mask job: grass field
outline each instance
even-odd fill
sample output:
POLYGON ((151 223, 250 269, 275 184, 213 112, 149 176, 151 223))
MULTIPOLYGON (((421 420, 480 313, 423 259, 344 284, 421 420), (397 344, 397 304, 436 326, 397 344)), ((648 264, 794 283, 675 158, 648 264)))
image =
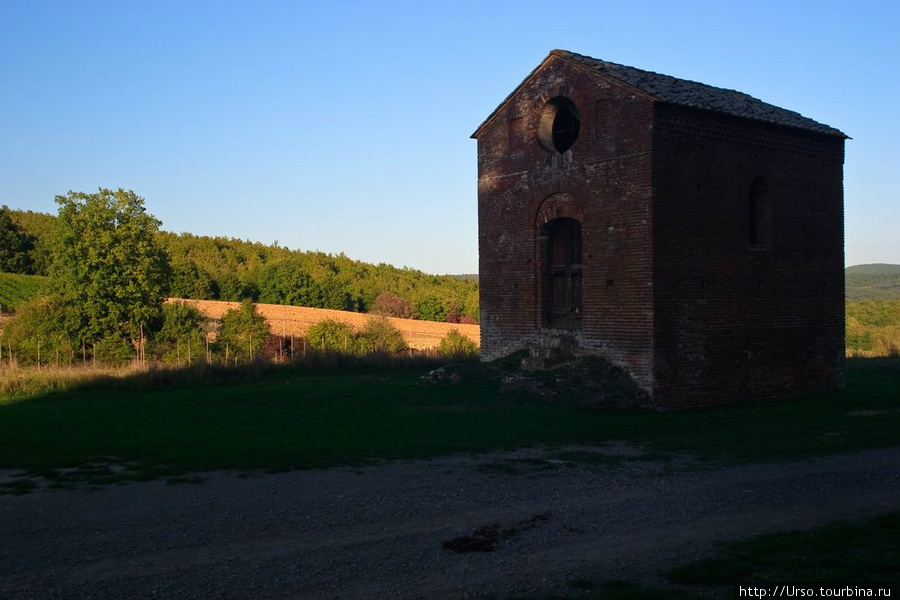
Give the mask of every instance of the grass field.
MULTIPOLYGON (((757 582, 771 586, 792 582, 804 590, 815 589, 818 598, 819 586, 811 583, 841 586, 871 582, 892 583, 896 587, 900 581, 900 513, 889 513, 861 522, 842 522, 809 530, 762 535, 750 539, 721 545, 715 557, 679 566, 664 574, 671 586, 651 588, 630 582, 582 579, 569 581, 572 595, 554 596, 554 600, 698 600, 712 598, 735 598, 737 583, 757 582)), ((866 597, 844 594, 838 597, 866 597)), ((795 592, 784 597, 800 597, 795 592)))
MULTIPOLYGON (((773 461, 896 445, 900 418, 900 359, 850 359, 846 389, 807 397, 679 414, 606 414, 545 402, 500 389, 499 377, 476 365, 456 384, 423 384, 419 378, 430 367, 361 365, 319 369, 277 366, 242 378, 241 371, 228 371, 225 378, 148 378, 147 374, 75 383, 75 389, 37 395, 19 394, 0 399, 0 467, 64 481, 77 480, 99 483, 177 475, 192 471, 223 469, 276 470, 362 464, 380 460, 423 458, 456 453, 474 453, 536 445, 552 447, 625 441, 659 457, 683 452, 706 462, 773 461)), ((599 458, 586 455, 565 458, 588 461, 599 458)))
POLYGON ((0 272, 0 311, 5 312, 14 311, 20 304, 33 298, 38 295, 47 281, 46 277, 39 276, 4 273, 0 272))
MULTIPOLYGON (((602 414, 501 391, 498 373, 473 363, 464 367, 460 383, 424 384, 419 378, 435 364, 274 366, 212 371, 105 373, 3 372, 0 378, 33 377, 53 380, 50 386, 23 385, 19 392, 0 399, 0 469, 18 470, 19 476, 5 479, 0 493, 25 493, 35 486, 32 476, 46 476, 52 488, 168 477, 172 481, 193 482, 192 472, 212 469, 275 470, 363 464, 381 460, 419 458, 531 446, 559 447, 556 457, 569 461, 606 462, 606 455, 561 450, 564 445, 623 441, 642 448, 656 461, 678 453, 694 455, 698 468, 724 463, 778 461, 897 445, 900 422, 900 358, 849 359, 846 389, 813 396, 679 414, 602 414), (57 390, 36 394, 28 389, 57 390)), ((680 566, 667 574, 668 587, 650 588, 630 582, 581 579, 569 582, 569 589, 554 598, 621 600, 733 598, 735 581, 897 581, 900 561, 900 515, 894 513, 861 523, 838 524, 810 531, 770 535, 721 546, 715 558, 680 566)))

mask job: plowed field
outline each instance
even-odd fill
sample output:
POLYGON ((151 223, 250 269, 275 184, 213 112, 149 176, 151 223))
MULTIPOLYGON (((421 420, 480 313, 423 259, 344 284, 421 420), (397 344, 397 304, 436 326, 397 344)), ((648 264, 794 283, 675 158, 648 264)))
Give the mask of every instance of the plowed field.
MULTIPOLYGON (((327 319, 330 319, 348 324, 357 331, 363 328, 372 315, 346 311, 256 303, 256 310, 268 321, 271 332, 275 335, 304 337, 310 326, 327 319)), ((389 322, 398 329, 409 346, 414 349, 425 350, 436 348, 441 340, 451 329, 455 329, 476 343, 480 345, 480 327, 476 325, 442 323, 409 319, 388 318, 389 322)), ((168 302, 180 302, 192 305, 209 319, 220 319, 227 311, 239 308, 239 303, 233 302, 198 300, 169 299, 168 302)))

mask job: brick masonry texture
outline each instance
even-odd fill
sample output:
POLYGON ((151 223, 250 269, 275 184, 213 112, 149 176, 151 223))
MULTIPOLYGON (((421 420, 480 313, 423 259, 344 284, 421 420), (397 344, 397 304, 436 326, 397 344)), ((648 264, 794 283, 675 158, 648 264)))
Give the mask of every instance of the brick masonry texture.
MULTIPOLYGON (((304 337, 310 326, 328 319, 348 324, 359 332, 374 315, 344 311, 268 304, 255 304, 256 311, 266 319, 273 335, 304 337)), ((478 325, 443 323, 408 319, 388 318, 389 322, 398 329, 410 348, 421 350, 435 349, 451 329, 455 329, 476 343, 480 343, 480 329, 478 325)), ((168 302, 186 303, 196 308, 209 319, 218 320, 228 311, 239 308, 240 303, 234 302, 195 300, 169 299, 168 302)))
MULTIPOLYGON (((580 326, 572 332, 579 347, 627 369, 660 409, 671 410, 790 395, 840 387, 843 381, 844 339, 843 247, 843 158, 845 136, 835 129, 731 91, 683 81, 713 98, 716 107, 758 103, 764 113, 789 125, 662 101, 646 90, 622 81, 622 66, 610 77, 588 60, 573 60, 571 53, 553 51, 473 134, 478 142, 478 203, 482 357, 488 361, 533 345, 540 338, 558 334, 547 327, 545 258, 539 228, 558 216, 582 223, 582 308, 580 326), (572 101, 580 113, 580 132, 573 146, 560 154, 540 142, 540 122, 549 100, 562 96, 572 101)), ((640 72, 640 81, 658 85, 662 76, 640 72)), ((679 79, 665 78, 666 86, 677 86, 679 79)))

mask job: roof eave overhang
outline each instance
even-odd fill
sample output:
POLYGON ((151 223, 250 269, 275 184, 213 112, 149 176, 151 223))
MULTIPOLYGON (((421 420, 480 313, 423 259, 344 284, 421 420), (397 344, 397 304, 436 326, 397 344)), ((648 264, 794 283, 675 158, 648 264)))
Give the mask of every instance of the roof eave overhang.
POLYGON ((473 133, 470 137, 472 139, 477 139, 480 134, 495 118, 512 100, 518 93, 523 88, 534 79, 536 75, 552 58, 553 54, 551 53, 520 82, 520 83, 489 115, 473 133))
MULTIPOLYGON (((717 111, 702 107, 690 107, 682 104, 670 102, 615 77, 599 71, 574 59, 565 50, 552 50, 548 55, 497 107, 482 123, 470 137, 476 140, 482 132, 515 97, 519 91, 529 84, 546 65, 554 59, 563 60, 568 64, 589 73, 593 76, 629 90, 633 93, 651 102, 681 107, 685 107, 728 115, 729 113, 717 111)), ((826 125, 831 131, 824 131, 805 127, 780 124, 783 126, 834 137, 839 137, 845 140, 852 138, 839 130, 826 125)), ((749 119, 760 122, 767 122, 757 119, 749 119)))
POLYGON ((822 127, 821 129, 797 125, 738 115, 729 112, 701 106, 696 106, 659 99, 653 99, 656 104, 662 106, 669 106, 677 109, 694 111, 734 119, 751 124, 761 125, 765 125, 812 134, 829 137, 835 137, 844 140, 853 139, 841 131, 830 126, 813 121, 822 127))

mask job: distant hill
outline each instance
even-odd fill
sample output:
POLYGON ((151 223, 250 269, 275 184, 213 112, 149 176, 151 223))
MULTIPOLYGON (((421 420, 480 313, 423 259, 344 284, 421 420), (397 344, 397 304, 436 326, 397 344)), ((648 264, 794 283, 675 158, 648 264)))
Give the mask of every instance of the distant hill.
MULTIPOLYGON (((171 268, 168 296, 198 300, 240 301, 243 297, 266 303, 292 304, 314 308, 349 310, 357 312, 381 312, 395 316, 410 316, 420 320, 458 322, 478 321, 478 275, 432 275, 417 270, 354 260, 342 254, 334 255, 313 251, 292 250, 278 245, 224 237, 197 236, 160 231, 156 237, 163 250, 170 256, 171 268), (376 305, 380 296, 383 306, 376 305)), ((37 273, 46 275, 52 261, 51 242, 56 216, 13 209, 10 214, 17 224, 36 239, 33 257, 37 273)), ((0 302, 4 311, 35 295, 35 287, 24 280, 0 281, 9 290, 0 289, 0 302)))
POLYGON ((900 265, 880 263, 875 263, 871 264, 856 265, 845 268, 845 273, 857 275, 900 275, 900 265))
POLYGON ((31 299, 40 294, 47 281, 46 277, 40 276, 4 273, 0 273, 0 312, 8 312, 13 311, 21 304, 31 299))
POLYGON ((900 265, 878 263, 850 266, 845 269, 845 296, 851 300, 876 299, 900 299, 900 265))

